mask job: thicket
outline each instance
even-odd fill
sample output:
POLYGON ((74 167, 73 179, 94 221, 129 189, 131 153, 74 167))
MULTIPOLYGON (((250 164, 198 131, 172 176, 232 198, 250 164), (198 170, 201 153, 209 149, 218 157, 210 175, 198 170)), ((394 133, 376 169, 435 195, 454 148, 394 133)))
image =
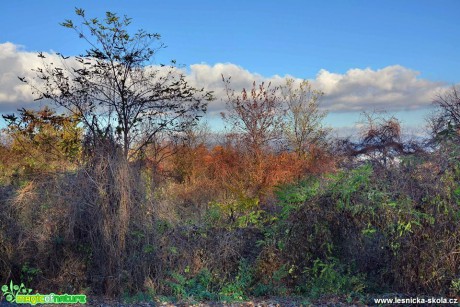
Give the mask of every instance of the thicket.
MULTIPOLYGON (((44 90, 47 97, 74 112, 59 115, 49 107, 39 111, 22 110, 16 115, 4 116, 8 126, 2 133, 0 148, 0 280, 4 284, 10 281, 21 282, 41 293, 81 293, 122 297, 129 301, 150 299, 154 296, 166 299, 240 301, 252 296, 302 295, 315 298, 325 295, 341 295, 353 299, 365 294, 398 292, 416 294, 460 295, 460 167, 457 122, 449 117, 449 108, 460 106, 455 89, 437 101, 439 113, 433 118, 433 135, 426 144, 404 141, 398 119, 368 116, 358 142, 333 140, 320 122, 324 116, 317 106, 322 93, 314 91, 306 81, 295 87, 292 79, 282 89, 254 83, 250 90, 235 93, 226 79, 228 111, 224 117, 231 130, 211 143, 212 133, 195 123, 198 117, 187 117, 183 126, 175 119, 154 122, 152 127, 143 126, 153 115, 148 108, 166 107, 165 112, 174 112, 174 105, 166 103, 171 95, 158 104, 159 94, 146 95, 140 103, 147 108, 140 125, 136 116, 113 128, 106 118, 90 120, 98 108, 85 109, 87 100, 78 100, 78 95, 96 95, 97 87, 88 93, 78 87, 87 82, 77 75, 76 92, 63 91, 60 97, 44 90)), ((120 91, 120 102, 137 105, 132 92, 120 91)), ((72 80, 59 74, 60 89, 67 89, 72 80)), ((123 25, 116 15, 107 14, 108 24, 123 25)), ((92 50, 89 56, 97 56, 98 66, 108 59, 92 50)), ((113 30, 116 39, 128 39, 125 32, 113 30)), ((164 86, 159 93, 182 95, 164 86)), ((142 84, 147 77, 135 67, 142 84)), ((91 19, 84 22, 96 27, 101 24, 91 19)), ((181 96, 189 102, 200 102, 191 96, 181 96)), ((116 62, 110 69, 127 69, 116 62)), ((125 60, 132 64, 133 59, 125 54, 125 60)), ((193 89, 186 89, 190 95, 198 93, 193 89)), ((180 109, 176 115, 186 115, 186 111, 180 109)), ((86 69, 96 69, 92 61, 86 69)), ((75 28, 69 20, 64 26, 75 28)))
MULTIPOLYGON (((330 151, 316 158, 310 170, 310 160, 300 160, 295 152, 265 153, 258 170, 271 181, 254 178, 253 156, 229 141, 209 148, 196 136, 181 143, 169 145, 170 155, 158 163, 147 157, 143 160, 127 161, 120 147, 117 152, 109 141, 99 142, 96 150, 86 153, 83 147, 70 161, 64 146, 53 160, 48 154, 53 150, 36 141, 58 132, 60 128, 51 133, 46 123, 38 122, 46 127, 18 147, 14 138, 26 139, 15 128, 6 131, 11 141, 2 145, 0 256, 1 281, 20 280, 38 291, 47 291, 134 296, 143 298, 157 296, 187 300, 242 300, 250 296, 306 295, 312 297, 390 292, 459 295, 459 273, 460 165, 457 142, 449 138, 435 144, 428 151, 419 149, 408 154, 385 157, 369 153, 368 159, 355 159, 353 151, 335 155, 333 167, 330 151), (41 153, 34 164, 23 156, 23 152, 41 153), (40 162, 44 154, 48 157, 46 166, 40 162)), ((378 147, 368 144, 370 152, 378 147)))

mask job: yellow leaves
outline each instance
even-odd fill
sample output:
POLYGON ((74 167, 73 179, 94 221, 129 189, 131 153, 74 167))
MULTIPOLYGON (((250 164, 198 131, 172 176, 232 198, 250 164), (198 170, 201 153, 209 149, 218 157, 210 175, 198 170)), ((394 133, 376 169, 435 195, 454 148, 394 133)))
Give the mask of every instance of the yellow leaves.
POLYGON ((12 141, 10 148, 12 152, 19 164, 23 164, 29 170, 53 168, 54 161, 58 167, 63 162, 70 162, 78 158, 81 151, 81 142, 83 131, 78 125, 80 119, 74 116, 58 115, 51 109, 46 107, 38 111, 28 110, 23 109, 19 111, 19 115, 15 120, 10 122, 6 132, 11 137, 12 141))

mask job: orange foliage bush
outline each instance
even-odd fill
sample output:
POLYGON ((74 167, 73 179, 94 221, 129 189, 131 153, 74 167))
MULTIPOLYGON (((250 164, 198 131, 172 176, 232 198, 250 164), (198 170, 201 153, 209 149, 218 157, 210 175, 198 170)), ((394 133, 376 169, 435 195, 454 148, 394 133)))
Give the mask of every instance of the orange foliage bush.
POLYGON ((170 175, 181 188, 177 188, 176 195, 187 203, 194 203, 190 199, 199 199, 211 201, 219 201, 223 202, 240 198, 255 198, 263 201, 271 197, 274 186, 282 184, 292 182, 303 177, 307 174, 319 174, 332 171, 335 167, 334 159, 323 148, 311 146, 310 153, 305 157, 300 157, 294 152, 280 151, 263 152, 259 158, 255 159, 251 154, 229 142, 228 143, 208 148, 203 144, 194 147, 182 146, 168 159, 160 163, 156 168, 170 175), (196 195, 201 193, 210 195, 204 198, 196 195))

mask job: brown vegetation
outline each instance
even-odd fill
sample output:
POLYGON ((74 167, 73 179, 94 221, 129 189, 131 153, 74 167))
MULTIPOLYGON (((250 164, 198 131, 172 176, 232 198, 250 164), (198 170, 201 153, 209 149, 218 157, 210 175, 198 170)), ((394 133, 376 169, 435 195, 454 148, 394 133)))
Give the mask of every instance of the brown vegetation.
MULTIPOLYGON (((126 298, 160 296, 171 299, 239 301, 248 296, 291 295, 347 295, 352 302, 365 293, 400 292, 421 294, 460 295, 460 208, 460 177, 459 142, 450 132, 436 130, 428 147, 403 140, 399 121, 395 118, 369 117, 359 141, 333 141, 321 123, 324 114, 318 104, 321 93, 313 91, 306 81, 297 90, 289 79, 285 87, 277 88, 254 83, 250 89, 235 94, 227 81, 228 109, 224 117, 230 129, 214 143, 209 141, 212 133, 193 124, 197 118, 187 118, 184 125, 153 121, 154 130, 136 130, 136 119, 117 127, 101 126, 102 117, 89 122, 88 114, 101 116, 94 109, 83 118, 81 112, 58 115, 49 108, 38 111, 20 110, 17 116, 5 116, 9 126, 3 131, 5 141, 0 144, 0 281, 22 282, 41 293, 83 293, 126 298), (139 138, 128 139, 135 130, 139 138)), ((459 108, 455 90, 439 104, 444 114, 435 121, 447 130, 455 120, 447 115, 459 108)), ((106 16, 109 25, 120 22, 114 14, 106 16)))

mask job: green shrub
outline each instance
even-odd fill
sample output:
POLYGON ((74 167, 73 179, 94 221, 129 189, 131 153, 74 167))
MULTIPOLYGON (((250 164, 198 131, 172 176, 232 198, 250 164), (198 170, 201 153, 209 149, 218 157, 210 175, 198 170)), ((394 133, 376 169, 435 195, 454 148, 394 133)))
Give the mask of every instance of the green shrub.
POLYGON ((166 282, 175 298, 182 300, 189 300, 206 301, 215 299, 216 297, 212 290, 212 276, 210 272, 206 269, 204 269, 195 276, 190 278, 178 273, 171 273, 172 280, 166 282))
POLYGON ((248 290, 251 285, 253 278, 252 273, 252 269, 248 263, 243 260, 240 264, 237 276, 235 277, 234 281, 227 284, 222 287, 219 293, 219 299, 226 302, 242 301, 247 299, 248 290))
POLYGON ((366 289, 364 274, 353 274, 347 266, 340 263, 338 259, 330 257, 326 262, 324 262, 318 259, 313 262, 313 267, 306 270, 305 272, 309 276, 309 280, 307 284, 307 292, 313 297, 318 297, 325 294, 334 294, 336 295, 352 293, 361 293, 366 289))

